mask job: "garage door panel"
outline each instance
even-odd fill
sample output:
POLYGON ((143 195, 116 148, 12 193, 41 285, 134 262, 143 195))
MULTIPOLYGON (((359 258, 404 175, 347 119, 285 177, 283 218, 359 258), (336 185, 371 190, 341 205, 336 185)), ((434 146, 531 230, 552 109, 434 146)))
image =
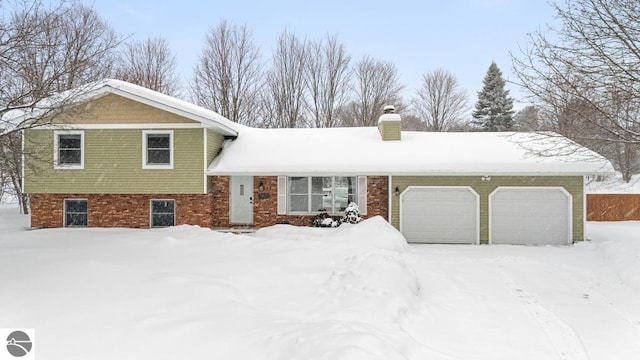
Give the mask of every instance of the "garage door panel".
POLYGON ((410 242, 427 243, 476 243, 478 235, 478 196, 468 188, 453 188, 417 187, 408 189, 401 197, 401 230, 406 239, 410 242))
POLYGON ((496 189, 490 197, 490 242, 496 244, 548 244, 557 245, 570 243, 571 235, 570 221, 571 217, 571 195, 559 188, 512 188, 504 187, 496 189))

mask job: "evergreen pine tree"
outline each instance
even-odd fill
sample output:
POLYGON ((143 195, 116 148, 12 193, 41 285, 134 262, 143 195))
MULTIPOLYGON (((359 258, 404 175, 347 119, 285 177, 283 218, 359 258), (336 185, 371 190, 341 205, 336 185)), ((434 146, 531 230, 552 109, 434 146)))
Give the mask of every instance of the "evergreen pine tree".
POLYGON ((481 127, 485 131, 504 131, 511 130, 513 123, 513 100, 509 95, 509 90, 505 90, 505 81, 502 77, 502 73, 499 69, 495 62, 492 62, 483 81, 483 89, 478 92, 478 100, 472 115, 474 119, 473 123, 481 127))

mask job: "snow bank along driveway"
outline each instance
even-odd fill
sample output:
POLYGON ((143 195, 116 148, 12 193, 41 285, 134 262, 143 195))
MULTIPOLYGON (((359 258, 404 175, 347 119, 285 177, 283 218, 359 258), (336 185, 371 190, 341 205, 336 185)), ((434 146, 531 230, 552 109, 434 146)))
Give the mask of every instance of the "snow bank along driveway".
POLYGON ((35 328, 38 359, 55 359, 493 359, 637 359, 640 353, 640 223, 589 224, 587 231, 592 241, 568 247, 480 246, 408 246, 401 235, 379 217, 334 230, 278 226, 261 230, 253 236, 238 236, 187 226, 156 230, 90 229, 21 230, 25 219, 9 214, 6 208, 0 210, 0 328, 35 328))

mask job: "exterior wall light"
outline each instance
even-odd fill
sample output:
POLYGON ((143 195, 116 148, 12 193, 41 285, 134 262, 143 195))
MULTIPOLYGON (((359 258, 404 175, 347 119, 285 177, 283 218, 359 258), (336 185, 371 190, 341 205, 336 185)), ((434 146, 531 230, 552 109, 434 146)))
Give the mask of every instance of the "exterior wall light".
POLYGON ((263 192, 264 190, 264 185, 263 181, 260 181, 258 188, 259 192, 263 192))
POLYGON ((397 196, 401 195, 400 194, 400 191, 398 186, 396 186, 394 190, 394 194, 397 196))

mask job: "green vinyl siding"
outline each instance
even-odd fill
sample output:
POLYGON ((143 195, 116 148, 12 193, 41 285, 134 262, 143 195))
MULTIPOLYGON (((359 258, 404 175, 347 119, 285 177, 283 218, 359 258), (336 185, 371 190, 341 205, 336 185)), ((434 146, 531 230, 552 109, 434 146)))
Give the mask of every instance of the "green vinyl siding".
MULTIPOLYGON (((562 187, 572 195, 573 205, 572 211, 573 215, 573 241, 580 241, 584 240, 584 210, 583 177, 579 176, 566 177, 542 176, 521 177, 517 176, 491 176, 490 181, 482 181, 481 176, 440 177, 436 176, 425 177, 415 176, 392 176, 390 188, 394 190, 397 186, 400 192, 404 191, 408 186, 468 186, 474 189, 480 196, 480 243, 488 243, 489 233, 489 196, 497 187, 502 186, 535 187, 535 186, 562 187)), ((399 197, 392 193, 390 205, 391 224, 399 230, 399 197)))
POLYGON ((401 122, 397 121, 387 121, 379 123, 378 128, 380 132, 383 141, 388 141, 401 140, 401 122))
POLYGON ((224 139, 224 136, 211 130, 205 129, 207 137, 207 165, 211 163, 218 154, 221 151, 224 139))
MULTIPOLYGON (((207 147, 206 151, 207 157, 205 169, 209 166, 213 160, 220 152, 222 148, 224 140, 224 136, 209 129, 205 129, 206 133, 205 134, 207 141, 207 147)), ((210 190, 211 182, 207 180, 207 189, 210 190)))
MULTIPOLYGON (((26 193, 79 193, 90 194, 94 193, 107 194, 149 194, 153 193, 172 194, 195 194, 204 192, 204 128, 187 128, 185 129, 173 129, 174 161, 173 169, 142 169, 142 129, 94 129, 84 130, 84 146, 85 152, 84 169, 73 170, 69 169, 57 170, 53 168, 54 140, 54 130, 28 130, 25 134, 25 148, 28 153, 38 154, 38 161, 29 155, 25 169, 26 193)), ((159 133, 167 130, 158 128, 159 133)))

